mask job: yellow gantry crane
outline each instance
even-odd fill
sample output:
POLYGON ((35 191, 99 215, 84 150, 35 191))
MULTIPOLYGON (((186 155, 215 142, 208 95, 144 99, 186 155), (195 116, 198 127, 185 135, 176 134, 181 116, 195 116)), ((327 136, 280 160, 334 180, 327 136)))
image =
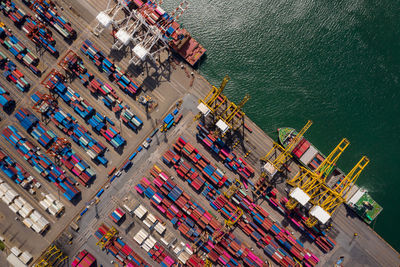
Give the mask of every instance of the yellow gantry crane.
POLYGON ((238 179, 236 179, 236 181, 232 183, 228 189, 224 192, 225 198, 226 196, 229 200, 241 187, 242 189, 242 184, 240 180, 238 179))
POLYGON ((228 100, 227 99, 222 93, 226 85, 230 79, 228 75, 226 75, 223 80, 219 88, 212 86, 211 90, 210 91, 204 99, 199 99, 199 103, 198 107, 197 107, 200 112, 198 116, 196 116, 197 120, 202 115, 206 117, 211 113, 211 114, 215 116, 217 111, 222 105, 224 103, 228 100))
POLYGON ((118 234, 118 231, 113 227, 111 227, 99 240, 96 244, 98 246, 102 249, 104 249, 107 245, 112 239, 114 236, 118 234))
POLYGON ((347 200, 348 194, 354 185, 361 173, 369 163, 369 159, 364 155, 361 159, 353 168, 343 179, 339 180, 333 188, 328 187, 326 184, 323 185, 320 191, 312 195, 310 201, 314 206, 309 210, 310 217, 307 219, 306 224, 308 227, 312 227, 319 222, 324 224, 330 219, 332 215, 339 206, 347 200))
POLYGON ((297 135, 290 139, 289 144, 284 148, 279 143, 275 143, 272 149, 260 160, 266 163, 263 168, 263 171, 267 172, 270 176, 274 176, 277 172, 281 172, 283 167, 291 157, 291 153, 300 141, 305 133, 312 125, 312 121, 308 120, 306 124, 297 135), (272 157, 276 154, 279 153, 273 160, 272 157))
POLYGON ((234 226, 237 222, 242 216, 243 215, 243 211, 241 208, 237 207, 236 209, 229 218, 224 221, 224 225, 217 231, 213 233, 212 238, 213 242, 216 243, 220 242, 221 240, 225 235, 230 230, 232 226, 234 226))
POLYGON ((218 132, 220 132, 223 137, 230 129, 235 131, 238 127, 237 124, 237 120, 241 118, 245 115, 242 109, 246 102, 250 99, 250 95, 246 94, 240 103, 237 106, 234 102, 230 102, 230 103, 227 109, 219 116, 217 121, 216 124, 218 132))
POLYGON ((68 256, 65 256, 61 250, 54 245, 51 245, 38 260, 38 263, 34 266, 37 267, 47 267, 58 266, 68 258, 68 256))
POLYGON ((313 173, 312 171, 300 166, 300 171, 291 179, 286 182, 293 187, 289 195, 290 196, 286 206, 290 210, 295 208, 299 202, 303 206, 308 203, 312 195, 319 191, 321 187, 325 184, 327 178, 341 155, 350 143, 345 137, 326 158, 313 173))

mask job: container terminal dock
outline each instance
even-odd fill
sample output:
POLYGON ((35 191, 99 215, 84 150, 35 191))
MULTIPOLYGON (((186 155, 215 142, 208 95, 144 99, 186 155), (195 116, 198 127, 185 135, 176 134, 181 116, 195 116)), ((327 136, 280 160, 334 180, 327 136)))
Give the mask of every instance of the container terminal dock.
POLYGON ((339 170, 341 153, 351 153, 350 139, 329 140, 333 150, 321 152, 323 158, 304 149, 308 130, 312 131, 312 122, 299 122, 298 128, 284 141, 273 140, 248 118, 242 110, 252 96, 244 95, 240 103, 231 102, 222 92, 229 83, 229 77, 221 77, 222 85, 212 85, 191 67, 201 60, 206 50, 178 21, 190 7, 186 0, 168 13, 161 8, 163 1, 65 0, 60 1, 4 0, 0 7, 0 109, 0 245, 6 247, 0 254, 0 266, 400 266, 400 255, 365 223, 366 218, 374 219, 382 209, 369 196, 360 194, 355 183, 370 160, 363 156, 347 174, 339 170), (364 213, 344 203, 351 200, 375 212, 364 213))

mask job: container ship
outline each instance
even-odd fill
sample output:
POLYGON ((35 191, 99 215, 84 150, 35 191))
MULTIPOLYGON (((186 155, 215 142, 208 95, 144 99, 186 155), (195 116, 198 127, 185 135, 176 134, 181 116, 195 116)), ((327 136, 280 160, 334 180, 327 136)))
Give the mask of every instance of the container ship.
POLYGON ((148 24, 152 26, 156 26, 161 32, 164 39, 172 50, 181 56, 187 62, 193 67, 207 51, 198 41, 194 39, 186 29, 182 28, 180 24, 175 20, 173 15, 171 16, 153 1, 139 0, 132 0, 134 1, 125 0, 130 8, 136 9, 136 11, 140 13, 148 24))
MULTIPOLYGON (((369 194, 365 188, 360 188, 355 185, 350 193, 350 197, 346 204, 350 207, 368 224, 372 223, 377 217, 383 209, 369 194)), ((311 143, 303 137, 292 151, 294 158, 305 167, 313 171, 317 169, 320 164, 325 160, 325 156, 311 143)), ((292 138, 297 135, 297 131, 295 129, 288 127, 283 128, 278 128, 279 143, 285 148, 289 143, 292 138)), ((337 181, 345 176, 344 172, 338 168, 332 167, 332 169, 328 172, 331 173, 331 178, 327 184, 337 181)))

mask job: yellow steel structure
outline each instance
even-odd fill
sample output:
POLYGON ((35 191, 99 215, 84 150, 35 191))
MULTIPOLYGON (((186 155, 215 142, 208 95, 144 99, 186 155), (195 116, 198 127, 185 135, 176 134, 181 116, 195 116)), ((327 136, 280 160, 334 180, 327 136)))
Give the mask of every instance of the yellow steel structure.
POLYGON ((266 178, 267 176, 265 172, 262 172, 260 175, 259 179, 256 183, 252 191, 254 195, 258 196, 257 197, 261 194, 262 194, 262 189, 268 182, 266 178))
POLYGON ((114 227, 110 227, 112 228, 109 228, 108 232, 105 233, 104 236, 102 236, 96 244, 98 246, 102 249, 104 249, 107 245, 112 239, 114 236, 118 234, 118 232, 114 227))
POLYGON ((229 218, 224 221, 224 225, 217 231, 213 233, 212 238, 215 244, 216 243, 220 242, 221 240, 230 229, 231 227, 235 225, 237 221, 241 218, 243 214, 243 210, 241 208, 237 207, 236 209, 229 218))
MULTIPOLYGON (((287 181, 288 184, 295 188, 299 188, 310 197, 320 190, 321 186, 325 183, 327 177, 334 167, 339 158, 344 151, 350 143, 345 137, 326 158, 314 172, 311 171, 303 167, 300 167, 300 171, 290 180, 287 181)), ((286 204, 287 209, 293 209, 297 206, 298 202, 293 198, 289 198, 288 202, 286 204)))
POLYGON ((229 200, 242 186, 242 184, 240 180, 238 179, 236 179, 236 181, 230 185, 230 186, 224 193, 224 194, 229 200))
POLYGON ((261 160, 265 162, 269 162, 277 171, 282 171, 282 166, 287 162, 290 157, 291 159, 291 153, 300 141, 305 133, 311 126, 313 122, 310 119, 297 135, 292 138, 286 148, 283 147, 277 143, 275 143, 273 147, 261 160), (272 156, 274 152, 278 151, 279 150, 280 151, 279 155, 274 159, 272 161, 271 156, 272 156))
POLYGON ((235 225, 236 222, 241 218, 243 214, 243 210, 242 209, 237 207, 235 211, 228 220, 225 220, 225 225, 229 228, 235 225))
POLYGON ((350 143, 345 137, 338 145, 328 156, 321 164, 317 169, 315 172, 320 175, 324 182, 326 179, 329 175, 335 166, 336 163, 340 156, 350 143))
MULTIPOLYGON (((369 159, 364 155, 361 159, 345 177, 338 183, 332 188, 331 188, 324 184, 320 191, 315 194, 311 196, 310 202, 314 204, 314 206, 319 206, 326 212, 331 216, 335 211, 343 202, 347 201, 347 196, 351 189, 354 185, 361 173, 369 163, 369 159)), ((310 216, 306 223, 307 227, 313 227, 318 221, 316 217, 310 216)))
POLYGON ((199 102, 202 103, 209 108, 211 113, 214 114, 219 108, 227 99, 226 98, 222 93, 227 83, 230 79, 228 75, 226 75, 223 80, 219 88, 212 86, 211 90, 210 91, 204 99, 199 99, 199 102), (219 102, 217 98, 221 97, 222 101, 219 102))
MULTIPOLYGON (((230 103, 227 109, 223 111, 221 115, 217 119, 220 120, 224 122, 229 128, 230 129, 235 130, 237 129, 235 120, 236 114, 240 114, 242 118, 245 114, 242 110, 242 108, 245 104, 250 98, 250 95, 246 94, 240 103, 237 106, 234 102, 230 102, 230 103)), ((226 133, 222 133, 223 136, 226 133)))
POLYGON ((34 266, 37 267, 48 267, 57 266, 64 262, 68 257, 63 254, 63 252, 54 245, 51 245, 38 260, 38 263, 34 266))

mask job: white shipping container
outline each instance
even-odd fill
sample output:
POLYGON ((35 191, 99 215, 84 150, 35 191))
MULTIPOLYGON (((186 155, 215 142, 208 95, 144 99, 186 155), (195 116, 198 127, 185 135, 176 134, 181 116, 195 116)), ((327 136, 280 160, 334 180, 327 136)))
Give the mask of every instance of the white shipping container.
POLYGON ((40 233, 42 228, 36 224, 34 222, 31 227, 36 233, 40 233))
POLYGON ((9 206, 10 210, 16 214, 17 214, 17 212, 21 209, 17 207, 19 206, 17 206, 13 203, 10 205, 9 206))
POLYGON ((186 263, 190 256, 184 251, 185 252, 183 252, 179 255, 178 260, 182 262, 183 264, 187 264, 186 263))
POLYGON ((5 195, 2 197, 2 201, 8 205, 10 205, 12 202, 12 200, 9 196, 5 195))
POLYGON ((163 242, 161 243, 164 243, 165 246, 168 246, 169 244, 169 242, 163 238, 159 239, 163 242))
POLYGON ((37 222, 40 218, 41 217, 42 217, 40 213, 38 213, 35 209, 30 216, 30 218, 31 218, 33 222, 37 222))
POLYGON ((18 193, 11 189, 12 190, 8 190, 5 194, 5 195, 11 197, 9 198, 13 200, 18 197, 19 195, 18 193))
POLYGON ((158 222, 156 226, 155 225, 155 230, 161 235, 165 232, 166 228, 163 224, 162 226, 162 223, 158 222))
POLYGON ((18 213, 24 218, 27 218, 29 216, 32 211, 31 209, 26 208, 26 206, 23 206, 22 209, 20 209, 18 213))
POLYGON ((61 212, 64 208, 64 204, 63 206, 62 202, 58 201, 57 200, 55 206, 58 212, 61 212))
POLYGON ((0 190, 4 192, 5 193, 11 189, 11 188, 7 183, 4 183, 0 184, 0 190))
POLYGON ((25 203, 23 209, 24 207, 27 211, 32 212, 34 209, 29 203, 25 203))
POLYGON ((13 246, 10 250, 14 255, 18 257, 19 256, 20 256, 22 252, 21 251, 20 249, 14 246, 14 248, 13 246))
POLYGON ((45 219, 46 218, 42 216, 42 218, 41 216, 37 222, 38 223, 42 225, 47 225, 50 223, 45 219))
POLYGON ((136 216, 140 219, 142 219, 147 212, 147 210, 144 206, 140 205, 135 211, 136 212, 134 212, 136 216))
POLYGON ((146 219, 142 222, 149 228, 150 228, 153 224, 146 219))
POLYGON ((33 223, 31 219, 30 218, 26 218, 22 221, 26 227, 31 228, 31 227, 33 223))
POLYGON ((47 198, 50 202, 51 203, 55 203, 56 202, 56 198, 51 194, 47 194, 46 196, 46 200, 47 198))
POLYGON ((21 196, 20 198, 18 198, 14 200, 14 204, 19 207, 20 210, 26 202, 21 196))
POLYGON ((48 211, 51 215, 56 216, 57 214, 57 208, 53 205, 49 207, 48 210, 48 211))
POLYGON ((2 191, 0 191, 0 197, 1 199, 4 195, 4 192, 2 191))
POLYGON ((48 201, 47 203, 45 200, 43 200, 39 202, 40 206, 45 210, 47 210, 49 207, 48 201))
POLYGON ((85 152, 90 156, 91 160, 92 159, 96 158, 97 154, 93 151, 89 149, 85 152))
POLYGON ((11 266, 16 267, 26 267, 27 265, 23 263, 20 259, 13 254, 12 253, 8 255, 7 260, 11 265, 11 266))
POLYGON ((19 258, 24 264, 28 264, 33 258, 33 257, 29 252, 25 251, 19 256, 19 258))
POLYGON ((144 244, 140 246, 147 252, 151 250, 149 249, 151 249, 148 245, 144 244))

